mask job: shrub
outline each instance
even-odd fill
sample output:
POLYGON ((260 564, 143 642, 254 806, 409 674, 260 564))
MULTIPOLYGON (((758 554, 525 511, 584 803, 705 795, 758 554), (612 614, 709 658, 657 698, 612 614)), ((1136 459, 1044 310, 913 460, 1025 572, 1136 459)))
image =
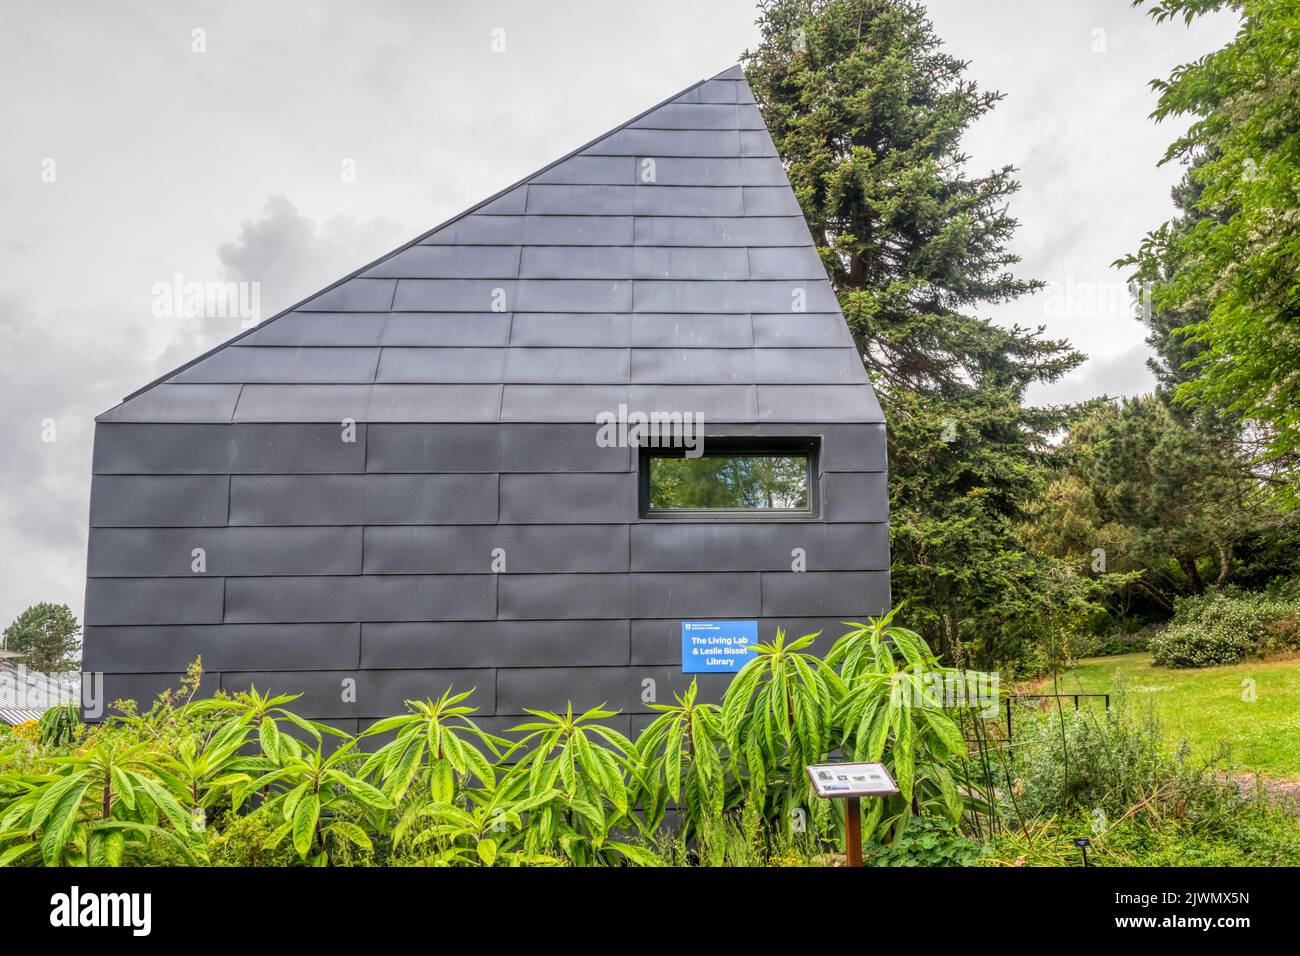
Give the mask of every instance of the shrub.
POLYGON ((863 863, 869 866, 938 867, 949 866, 971 866, 979 864, 989 851, 985 845, 967 837, 948 819, 931 817, 913 818, 907 827, 893 843, 872 842, 863 846, 863 863))
POLYGON ((1135 714, 1122 687, 1114 691, 1109 712, 1101 715, 1089 710, 1052 712, 1020 725, 1013 750, 1016 796, 1020 812, 1032 816, 1050 815, 1077 809, 1122 812, 1135 800, 1153 791, 1176 770, 1173 764, 1186 761, 1181 750, 1172 757, 1164 756, 1160 723, 1149 707, 1135 714))
POLYGON ((38 724, 38 737, 42 747, 61 747, 69 745, 80 736, 81 726, 76 704, 72 701, 49 708, 41 717, 38 724))
POLYGON ((268 850, 268 843, 273 841, 278 824, 270 812, 261 809, 245 814, 230 813, 213 828, 214 835, 209 848, 209 865, 223 867, 277 867, 294 865, 299 862, 298 854, 290 843, 283 841, 268 850))
POLYGON ((1289 649, 1300 649, 1300 602, 1268 594, 1244 592, 1225 589, 1181 600, 1177 604, 1175 616, 1168 627, 1150 642, 1154 665, 1176 668, 1202 667, 1237 663, 1249 656, 1263 656, 1289 649))

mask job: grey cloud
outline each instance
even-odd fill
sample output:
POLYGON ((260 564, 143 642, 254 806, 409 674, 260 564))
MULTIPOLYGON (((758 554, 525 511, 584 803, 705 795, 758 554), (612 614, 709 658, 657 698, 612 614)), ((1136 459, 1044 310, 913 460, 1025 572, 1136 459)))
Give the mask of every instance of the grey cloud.
POLYGON ((217 248, 223 279, 259 283, 262 291, 263 318, 271 316, 413 237, 406 228, 382 218, 361 221, 337 215, 320 223, 302 214, 284 195, 269 198, 259 219, 242 222, 238 238, 217 248))
MULTIPOLYGON (((185 317, 166 319, 164 346, 157 350, 157 329, 147 315, 108 304, 83 310, 41 309, 29 296, 0 291, 0 379, 4 384, 5 415, 0 416, 0 448, 4 448, 4 464, 0 472, 0 522, 6 546, 0 554, 0 627, 28 605, 43 600, 69 604, 79 616, 83 594, 89 480, 94 417, 117 404, 125 394, 197 356, 240 331, 239 318, 185 317), (53 421, 55 442, 41 441, 45 422, 53 421)), ((237 237, 215 250, 223 280, 262 282, 264 318, 401 243, 406 230, 387 219, 357 220, 337 215, 321 223, 302 215, 284 196, 269 199, 260 217, 243 222, 237 237)))
POLYGON ((1076 370, 1050 388, 1035 387, 1030 390, 1028 398, 1031 402, 1062 404, 1076 402, 1104 395, 1111 397, 1128 397, 1151 392, 1155 386, 1155 378, 1145 364, 1152 353, 1147 345, 1140 343, 1120 353, 1103 357, 1092 357, 1076 370))

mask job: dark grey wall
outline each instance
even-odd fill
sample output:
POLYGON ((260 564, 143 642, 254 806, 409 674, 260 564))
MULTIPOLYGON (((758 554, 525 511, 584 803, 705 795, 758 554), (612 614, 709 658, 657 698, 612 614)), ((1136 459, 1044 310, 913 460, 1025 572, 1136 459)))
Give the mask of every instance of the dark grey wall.
MULTIPOLYGON (((776 631, 840 633, 839 621, 879 613, 889 605, 885 435, 881 414, 785 176, 739 71, 728 71, 646 114, 312 299, 142 391, 97 420, 92 484, 84 667, 106 673, 106 697, 151 698, 201 653, 208 690, 258 688, 303 694, 299 711, 350 728, 401 710, 403 700, 473 687, 480 712, 507 724, 524 709, 610 704, 630 730, 644 722, 646 679, 662 703, 681 691, 680 623, 683 619, 758 618, 764 640, 776 631), (634 410, 703 412, 707 437, 817 437, 819 511, 811 517, 716 520, 639 518, 636 450, 597 447, 595 416, 622 403, 634 410), (646 154, 656 157, 656 182, 642 181, 646 154), (507 573, 492 572, 494 548, 505 549, 507 573), (805 573, 790 570, 795 547, 808 555, 805 573), (206 572, 192 571, 194 548, 206 551, 206 572)), ((726 677, 700 675, 706 694, 717 697, 726 677)))

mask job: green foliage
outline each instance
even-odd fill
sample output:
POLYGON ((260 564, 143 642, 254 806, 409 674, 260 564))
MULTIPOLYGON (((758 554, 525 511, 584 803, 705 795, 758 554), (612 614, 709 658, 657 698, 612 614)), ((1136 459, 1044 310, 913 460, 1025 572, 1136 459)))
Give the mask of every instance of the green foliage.
POLYGON ((22 663, 28 668, 46 674, 51 674, 65 670, 74 663, 80 644, 81 627, 66 605, 56 605, 45 602, 26 608, 3 632, 3 649, 20 654, 22 663))
POLYGON ((1152 661, 1155 665, 1170 667, 1203 667, 1237 663, 1249 656, 1260 657, 1286 650, 1300 650, 1300 600, 1290 600, 1265 594, 1223 590, 1180 601, 1173 619, 1168 627, 1151 641, 1152 661))
POLYGON ((1279 480, 1271 487, 1288 507, 1300 503, 1293 481, 1300 458, 1300 335, 1297 331, 1300 249, 1300 200, 1294 186, 1300 178, 1300 87, 1296 37, 1300 27, 1300 8, 1290 0, 1236 0, 1231 4, 1198 0, 1163 0, 1146 4, 1155 19, 1191 18, 1229 5, 1241 14, 1241 30, 1227 46, 1174 70, 1168 79, 1151 83, 1160 96, 1154 118, 1191 120, 1187 132, 1172 143, 1163 159, 1190 163, 1183 214, 1147 235, 1136 254, 1121 261, 1135 267, 1134 279, 1153 283, 1152 305, 1155 318, 1192 346, 1186 378, 1174 389, 1178 400, 1210 407, 1263 425, 1266 457, 1279 480))
POLYGON ((724 735, 721 710, 715 705, 697 702, 698 686, 693 678, 688 690, 671 705, 650 705, 660 715, 645 728, 638 739, 637 748, 640 759, 636 780, 647 832, 654 833, 660 828, 669 802, 682 808, 677 834, 681 840, 691 840, 723 816, 729 790, 723 758, 724 735))
POLYGON ((1220 585, 1229 579, 1235 546, 1249 534, 1272 520, 1234 440, 1223 431, 1198 428, 1176 417, 1159 398, 1148 396, 1115 404, 1101 403, 1072 425, 1064 450, 1062 473, 1047 490, 1032 519, 1030 537, 1040 549, 1068 559, 1080 574, 1091 574, 1107 589, 1135 588, 1166 611, 1172 611, 1174 596, 1201 593, 1205 588, 1204 574, 1220 585), (1104 551, 1106 575, 1096 573, 1096 548, 1104 551))
MULTIPOLYGON (((812 799, 803 767, 832 755, 886 762, 903 792, 897 798, 869 801, 864 826, 867 860, 875 865, 969 865, 985 858, 980 843, 961 834, 962 823, 981 835, 996 813, 1015 815, 1026 838, 1046 832, 1034 816, 1055 815, 1060 833, 1075 828, 1074 813, 1105 811, 1115 859, 1171 853, 1171 829, 1205 842, 1201 860, 1226 862, 1249 834, 1265 842, 1260 857, 1291 860, 1297 835, 1254 804, 1226 801, 1210 770, 1160 750, 1158 724, 1131 713, 1121 693, 1110 714, 1050 714, 1021 722, 1000 809, 990 790, 975 786, 954 707, 976 702, 949 699, 965 675, 943 667, 920 635, 894 623, 892 614, 851 627, 822 660, 807 652, 816 634, 789 641, 780 632, 733 681, 720 706, 700 702, 694 683, 632 742, 603 724, 612 710, 540 712, 513 730, 514 743, 478 728, 464 692, 408 703, 406 713, 377 722, 357 738, 301 718, 288 709, 295 698, 257 692, 196 700, 198 668, 143 715, 129 712, 93 729, 71 755, 11 737, 0 742, 0 865, 205 865, 234 866, 418 864, 443 866, 604 865, 824 865, 833 862, 842 838, 841 805, 812 799), (387 740, 368 755, 358 745, 373 740, 387 740), (680 825, 665 829, 670 810, 680 825)), ((989 828, 1003 851, 1047 863, 1069 861, 1052 837, 1018 846, 1002 826, 989 828)))
POLYGON ((868 842, 863 845, 863 863, 868 866, 938 867, 978 865, 990 851, 984 844, 964 836, 952 821, 944 818, 921 817, 912 819, 904 831, 892 843, 868 842))
POLYGON ((38 726, 38 741, 42 747, 66 747, 73 743, 80 735, 82 727, 78 710, 75 702, 68 702, 50 708, 41 716, 38 726))
POLYGON ((784 631, 779 630, 772 644, 755 644, 756 655, 739 672, 728 687, 721 710, 722 731, 733 765, 744 772, 744 814, 765 818, 789 819, 791 812, 807 804, 808 784, 803 767, 821 760, 830 749, 835 708, 844 695, 844 686, 832 668, 811 654, 803 653, 819 634, 807 635, 786 643, 784 631))
POLYGON ((355 740, 348 740, 326 755, 323 740, 315 739, 313 747, 303 747, 293 737, 282 734, 255 765, 261 775, 233 782, 233 805, 236 810, 254 793, 270 794, 262 806, 277 824, 263 847, 272 851, 288 840, 301 858, 315 865, 329 865, 332 855, 351 847, 368 852, 374 851, 370 835, 383 812, 392 809, 392 802, 379 788, 349 772, 349 762, 355 762, 355 740))
POLYGON ((154 835, 173 842, 191 864, 203 855, 202 840, 190 814, 181 808, 157 755, 146 743, 105 743, 74 755, 47 758, 48 771, 10 781, 21 794, 4 806, 0 822, 0 865, 40 862, 46 866, 71 865, 116 866, 128 861, 154 835))
POLYGON ((1170 755, 1163 749, 1161 725, 1152 708, 1136 710, 1121 686, 1112 693, 1110 711, 1100 714, 1088 709, 1072 710, 1068 702, 1035 719, 1023 720, 1016 727, 1013 774, 1018 813, 1033 817, 1076 811, 1093 813, 1099 810, 1113 818, 1121 815, 1133 804, 1169 785, 1198 784, 1203 781, 1204 768, 1193 768, 1184 746, 1170 755))
POLYGON ((231 813, 227 816, 211 821, 213 835, 209 847, 209 865, 227 867, 285 867, 299 863, 299 857, 289 841, 280 841, 273 850, 267 848, 277 828, 277 822, 271 813, 261 810, 246 813, 231 813))
POLYGON ((616 838, 616 828, 632 829, 638 824, 632 815, 632 769, 639 755, 636 746, 621 734, 596 722, 618 713, 597 707, 576 715, 570 707, 565 713, 525 710, 539 720, 524 723, 513 729, 525 735, 514 749, 526 751, 511 770, 524 778, 526 801, 547 801, 539 807, 524 841, 525 851, 536 854, 555 846, 574 865, 611 864, 624 858, 637 862, 649 862, 652 858, 642 848, 616 838))
POLYGON ((1274 801, 1263 789, 1240 788, 1230 782, 1203 779, 1192 788, 1163 787, 1120 812, 1101 818, 1093 814, 1073 811, 1004 831, 995 838, 983 862, 993 865, 1082 866, 1082 855, 1072 840, 1087 836, 1091 844, 1087 855, 1091 866, 1295 866, 1300 860, 1300 830, 1295 807, 1274 801))
POLYGON ((635 743, 602 723, 613 710, 528 711, 534 717, 511 730, 513 741, 486 733, 474 723, 469 693, 448 691, 436 700, 408 701, 406 713, 378 721, 356 738, 293 713, 293 696, 258 692, 196 699, 202 675, 197 661, 175 691, 167 691, 142 715, 132 702, 119 702, 122 714, 90 730, 83 751, 66 758, 17 741, 0 752, 0 862, 256 865, 351 865, 387 862, 429 865, 656 865, 671 859, 738 865, 801 863, 834 848, 842 822, 829 802, 812 799, 804 766, 825 760, 836 747, 887 761, 907 795, 867 820, 867 832, 895 840, 913 815, 961 816, 953 769, 965 758, 965 744, 941 705, 909 698, 929 673, 944 674, 919 635, 893 625, 891 617, 854 627, 825 662, 806 651, 818 634, 789 641, 780 631, 734 679, 720 706, 701 702, 694 682, 673 705, 663 705, 635 743), (362 743, 386 741, 367 755, 362 743))
POLYGON ((490 787, 495 781, 495 774, 490 761, 477 744, 482 744, 496 759, 500 754, 498 747, 508 742, 482 732, 469 717, 475 710, 463 704, 473 691, 453 695, 449 689, 436 701, 407 701, 408 713, 378 721, 365 731, 363 737, 396 731, 394 739, 374 752, 361 767, 361 776, 367 777, 377 773, 382 790, 396 804, 400 803, 413 785, 418 785, 435 802, 450 802, 459 784, 472 774, 484 786, 490 787))
POLYGON ((902 0, 764 0, 760 5, 760 44, 746 56, 746 72, 883 406, 889 430, 893 586, 910 601, 912 622, 950 662, 999 660, 998 642, 1019 626, 1073 600, 1053 561, 1035 555, 1019 543, 1014 525, 1042 489, 1041 465, 1052 457, 1049 436, 1065 424, 1069 410, 1028 408, 1022 400, 1030 384, 1054 381, 1083 360, 1066 343, 1043 339, 1041 330, 1005 329, 978 315, 981 304, 1017 298, 1041 285, 1012 275, 1017 259, 1007 248, 1018 223, 1005 210, 1018 185, 1009 166, 973 176, 960 149, 965 130, 994 107, 1002 95, 981 90, 966 75, 966 64, 943 49, 921 4, 902 0))
POLYGON ((885 761, 901 791, 898 797, 870 801, 864 833, 867 837, 878 830, 890 841, 901 837, 914 813, 947 816, 954 825, 962 816, 963 804, 954 774, 955 764, 966 757, 966 746, 959 728, 944 712, 946 690, 961 679, 958 671, 942 668, 920 635, 891 623, 895 611, 884 618, 859 626, 839 639, 827 656, 827 666, 838 667, 845 689, 838 703, 834 721, 840 730, 837 745, 855 761, 885 761))

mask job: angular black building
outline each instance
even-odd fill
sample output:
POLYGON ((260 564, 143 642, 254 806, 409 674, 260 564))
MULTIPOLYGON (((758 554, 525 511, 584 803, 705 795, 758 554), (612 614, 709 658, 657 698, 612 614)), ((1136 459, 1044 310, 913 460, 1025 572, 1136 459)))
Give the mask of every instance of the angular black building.
POLYGON ((105 697, 148 700, 201 654, 207 690, 250 687, 302 694, 297 710, 351 730, 402 709, 403 701, 470 687, 488 727, 514 722, 523 709, 610 704, 632 732, 694 677, 716 698, 754 636, 841 629, 838 622, 884 611, 889 603, 885 429, 881 413, 790 185, 739 66, 680 94, 145 388, 96 420, 83 667, 105 674, 105 697))

